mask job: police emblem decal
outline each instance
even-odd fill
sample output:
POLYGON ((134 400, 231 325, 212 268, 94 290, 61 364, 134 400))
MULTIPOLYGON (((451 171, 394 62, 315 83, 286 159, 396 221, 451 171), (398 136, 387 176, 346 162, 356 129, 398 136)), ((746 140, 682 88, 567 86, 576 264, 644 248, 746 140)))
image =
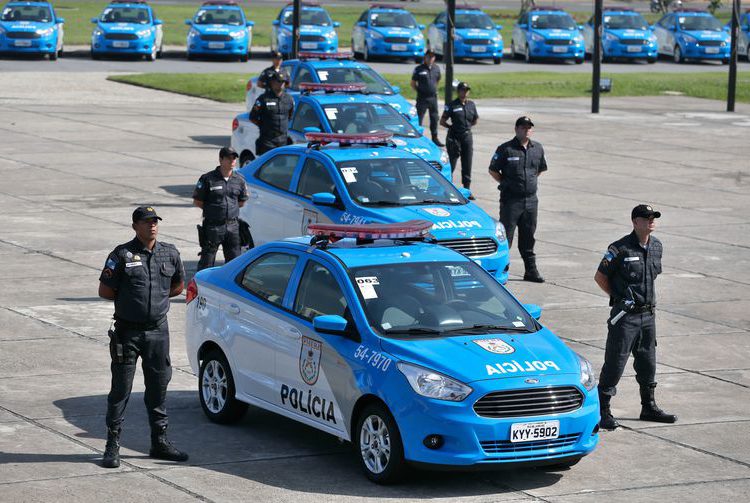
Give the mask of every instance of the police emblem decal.
POLYGON ((514 353, 515 349, 501 339, 480 339, 478 340, 473 340, 473 342, 489 352, 497 354, 509 354, 514 353))
POLYGON ((303 381, 309 385, 314 385, 317 381, 319 376, 321 353, 322 355, 322 342, 303 336, 302 341, 299 360, 299 365, 300 375, 303 381))
POLYGON ((423 211, 431 215, 439 217, 447 217, 451 215, 451 213, 445 209, 443 208, 436 207, 432 208, 423 208, 423 211))

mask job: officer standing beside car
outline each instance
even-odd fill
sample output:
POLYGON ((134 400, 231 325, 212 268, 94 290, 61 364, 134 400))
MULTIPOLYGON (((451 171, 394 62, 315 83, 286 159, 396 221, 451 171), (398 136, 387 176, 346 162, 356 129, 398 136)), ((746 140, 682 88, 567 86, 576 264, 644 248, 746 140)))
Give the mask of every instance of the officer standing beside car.
MULTIPOLYGON (((446 106, 440 120, 440 125, 447 128, 446 147, 449 158, 452 174, 460 157, 461 163, 461 182, 464 188, 470 189, 473 152, 473 138, 471 128, 477 124, 479 116, 474 102, 468 99, 468 94, 471 88, 466 82, 460 82, 457 87, 458 97, 446 106)), ((470 196, 471 200, 475 198, 470 196)))
POLYGON ((102 463, 105 468, 117 468, 120 464, 119 452, 121 427, 130 395, 138 357, 142 359, 145 387, 144 397, 151 431, 150 457, 174 461, 187 461, 188 455, 175 448, 167 438, 168 417, 165 405, 167 387, 172 375, 169 352, 169 334, 167 315, 170 305, 169 298, 180 294, 184 286, 184 271, 178 250, 174 245, 157 241, 159 217, 153 207, 139 207, 132 213, 132 227, 136 234, 134 239, 118 246, 110 253, 100 276, 99 297, 114 301, 114 327, 110 330, 111 388, 107 401, 106 423, 108 432, 107 441, 102 463))
POLYGON ((214 266, 216 253, 221 245, 226 263, 237 257, 241 250, 239 210, 248 199, 246 181, 242 175, 234 171, 238 156, 232 147, 222 147, 219 152, 219 167, 200 176, 193 193, 193 204, 203 210, 203 224, 199 229, 199 239, 201 246, 200 259, 197 266, 197 271, 214 266))
POLYGON ((432 140, 437 146, 442 147, 446 146, 439 140, 438 133, 438 124, 439 120, 438 109, 438 100, 437 95, 439 82, 441 78, 441 72, 439 66, 435 64, 435 53, 430 50, 425 52, 423 64, 417 65, 413 72, 410 84, 417 94, 416 106, 420 127, 422 124, 425 113, 429 111, 429 124, 432 140))
POLYGON ((663 250, 662 242, 651 235, 661 214, 648 205, 642 204, 633 208, 631 212, 632 232, 610 245, 599 266, 594 278, 596 283, 610 298, 611 313, 607 323, 608 331, 604 360, 598 386, 601 416, 600 427, 611 431, 619 426, 611 412, 610 403, 629 357, 633 353, 636 378, 640 388, 641 406, 640 420, 674 424, 678 418, 661 410, 655 403, 656 374, 655 279, 663 271, 661 262, 663 250))
POLYGON ((272 51, 271 55, 272 61, 272 65, 264 69, 259 76, 256 83, 257 87, 264 89, 268 88, 269 79, 274 73, 278 73, 285 77, 285 82, 289 80, 287 75, 281 67, 283 60, 282 52, 276 51, 272 51))
POLYGON ((285 76, 275 71, 268 79, 269 86, 266 90, 256 101, 250 113, 250 119, 259 129, 260 134, 256 142, 256 150, 255 155, 259 156, 277 147, 288 145, 288 124, 294 113, 294 101, 284 90, 285 76))
POLYGON ((534 248, 538 209, 537 185, 539 176, 548 169, 542 145, 538 142, 531 140, 534 124, 528 116, 518 117, 515 123, 515 135, 513 139, 498 146, 489 166, 489 174, 499 183, 500 197, 500 221, 505 228, 509 246, 511 247, 516 227, 518 227, 518 248, 525 265, 524 281, 543 283, 544 279, 537 269, 534 248))

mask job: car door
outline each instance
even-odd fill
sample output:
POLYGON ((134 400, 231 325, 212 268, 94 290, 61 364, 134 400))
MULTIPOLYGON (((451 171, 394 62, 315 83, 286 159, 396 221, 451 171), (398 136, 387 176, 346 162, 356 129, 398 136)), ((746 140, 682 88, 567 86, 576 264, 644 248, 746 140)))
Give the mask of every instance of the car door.
POLYGON ((317 158, 311 154, 301 165, 299 175, 293 183, 296 188, 295 192, 299 205, 297 216, 298 222, 295 235, 306 235, 308 224, 322 222, 338 222, 342 213, 341 206, 319 206, 312 203, 312 195, 319 193, 331 193, 340 201, 340 190, 334 181, 334 175, 322 158, 317 158))

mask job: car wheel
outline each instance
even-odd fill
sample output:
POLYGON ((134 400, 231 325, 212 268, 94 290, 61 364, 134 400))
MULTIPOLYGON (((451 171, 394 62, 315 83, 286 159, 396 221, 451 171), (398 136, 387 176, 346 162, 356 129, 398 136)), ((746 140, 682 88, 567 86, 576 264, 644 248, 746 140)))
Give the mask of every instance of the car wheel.
POLYGON ((546 471, 557 471, 566 470, 576 465, 580 462, 581 458, 577 458, 575 459, 560 463, 548 465, 540 467, 541 470, 546 471))
POLYGON ((406 469, 403 451, 403 446, 398 428, 392 416, 386 407, 380 403, 374 403, 365 407, 358 419, 355 438, 353 440, 353 444, 358 451, 360 464, 367 478, 378 484, 391 484, 397 482, 404 476, 406 469))
POLYGON ((164 44, 160 45, 156 55, 157 58, 162 58, 163 54, 163 45, 164 44))
POLYGON ((680 48, 679 45, 675 45, 674 50, 673 57, 673 61, 676 63, 682 63, 685 61, 680 48))
POLYGON ((199 392, 200 402, 204 412, 211 421, 222 424, 228 424, 236 421, 244 415, 248 405, 235 399, 235 387, 232 374, 228 363, 223 353, 217 350, 212 350, 204 359, 201 364, 199 374, 199 392))
POLYGON ((58 57, 63 57, 64 50, 64 46, 61 46, 58 52, 57 53, 58 57))
POLYGON ((533 57, 531 56, 531 52, 530 48, 528 44, 526 44, 525 48, 525 52, 524 56, 526 63, 532 63, 533 61, 533 57))
POLYGON ((575 64, 583 64, 584 62, 584 58, 576 58, 575 60, 575 64))
POLYGON ((355 49, 354 40, 352 39, 350 39, 350 49, 352 53, 355 60, 360 58, 360 53, 358 53, 355 49))
POLYGON ((193 61, 195 60, 195 56, 192 53, 188 52, 187 53, 187 60, 189 61, 193 61))
POLYGON ((240 154, 239 161, 239 166, 242 167, 247 163, 255 159, 255 157, 250 151, 246 150, 240 154))
POLYGON ((722 65, 728 65, 730 61, 730 59, 728 58, 722 60, 722 65))
POLYGON ((239 61, 242 62, 247 62, 248 60, 248 55, 245 53, 239 57, 239 61))
POLYGON ((748 46, 746 57, 747 61, 750 62, 750 43, 748 46))
POLYGON ((655 64, 657 60, 657 58, 647 58, 647 63, 650 64, 655 64))
POLYGON ((493 59, 493 63, 496 65, 498 65, 502 63, 502 58, 500 57, 494 57, 493 59))
POLYGON ((56 50, 50 53, 49 54, 49 60, 51 61, 55 61, 58 59, 58 55, 56 50))
POLYGON ((95 51, 91 50, 91 57, 93 60, 97 60, 101 59, 101 56, 96 53, 95 51))

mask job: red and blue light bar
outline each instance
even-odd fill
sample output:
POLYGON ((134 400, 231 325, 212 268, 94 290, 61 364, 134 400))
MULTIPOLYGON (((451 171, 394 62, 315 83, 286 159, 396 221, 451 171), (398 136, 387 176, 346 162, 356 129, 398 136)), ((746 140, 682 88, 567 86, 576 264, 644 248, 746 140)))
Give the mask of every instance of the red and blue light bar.
POLYGON ((309 51, 298 52, 298 58, 306 60, 312 59, 325 60, 338 60, 353 59, 354 54, 350 51, 342 51, 329 53, 309 51))
POLYGON ((313 223, 308 226, 308 233, 319 238, 327 238, 331 243, 346 238, 353 238, 361 240, 390 239, 408 239, 423 238, 428 235, 433 225, 429 220, 411 220, 405 222, 385 224, 360 224, 356 225, 325 223, 313 223))
POLYGON ((331 143, 350 144, 382 144, 386 143, 393 137, 393 133, 384 131, 377 131, 371 133, 353 134, 318 132, 305 133, 305 139, 309 142, 323 144, 331 143))

